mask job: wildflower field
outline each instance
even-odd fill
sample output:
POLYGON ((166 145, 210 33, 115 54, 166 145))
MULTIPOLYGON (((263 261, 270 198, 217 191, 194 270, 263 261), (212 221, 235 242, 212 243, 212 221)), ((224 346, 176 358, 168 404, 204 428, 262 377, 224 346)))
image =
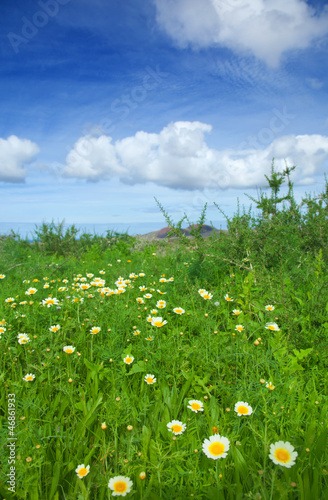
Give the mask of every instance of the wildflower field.
MULTIPOLYGON (((328 289, 327 273, 328 251, 328 189, 316 198, 305 197, 301 206, 295 203, 288 168, 281 175, 273 170, 269 180, 270 197, 263 194, 255 201, 258 215, 239 210, 228 222, 228 230, 203 241, 200 231, 205 219, 205 205, 192 241, 182 236, 174 245, 163 242, 143 244, 126 235, 82 236, 76 240, 74 227, 64 233, 62 225, 45 224, 36 231, 36 241, 32 244, 16 235, 0 239, 1 456, 0 498, 39 500, 99 500, 120 497, 155 500, 288 499, 315 500, 328 498, 327 400, 328 370, 328 289), (280 187, 288 180, 288 196, 278 198, 280 187)), ((179 232, 164 210, 160 207, 174 234, 179 232)))

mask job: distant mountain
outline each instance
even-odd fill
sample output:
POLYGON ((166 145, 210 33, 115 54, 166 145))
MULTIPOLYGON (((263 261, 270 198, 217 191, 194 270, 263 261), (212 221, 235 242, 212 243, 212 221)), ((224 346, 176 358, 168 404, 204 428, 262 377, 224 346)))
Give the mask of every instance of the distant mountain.
MULTIPOLYGON (((201 229, 200 233, 202 234, 205 233, 212 232, 213 230, 212 226, 206 225, 204 224, 201 229)), ((197 229, 199 226, 199 224, 194 224, 192 225, 187 227, 186 229, 186 233, 189 234, 192 229, 197 229)), ((214 231, 219 232, 221 231, 214 228, 214 231)))
MULTIPOLYGON (((168 234, 170 230, 170 227, 165 227, 159 230, 151 232, 143 235, 139 235, 141 238, 149 240, 154 239, 161 239, 168 238, 168 234)), ((218 233, 227 231, 223 230, 219 230, 215 228, 214 229, 210 226, 204 224, 201 229, 200 233, 203 238, 208 238, 214 232, 218 233)), ((180 230, 181 234, 185 234, 189 239, 194 237, 189 233, 193 228, 197 230, 198 224, 194 224, 180 230)), ((174 236, 169 237, 169 240, 177 239, 178 237, 174 235, 174 236)))

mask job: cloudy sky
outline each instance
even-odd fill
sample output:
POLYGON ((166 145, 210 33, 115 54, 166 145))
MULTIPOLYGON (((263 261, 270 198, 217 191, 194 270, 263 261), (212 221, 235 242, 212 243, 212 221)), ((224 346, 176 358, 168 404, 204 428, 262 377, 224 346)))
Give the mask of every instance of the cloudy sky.
POLYGON ((2 0, 0 9, 1 59, 0 185, 1 207, 0 222, 38 222, 64 219, 71 224, 89 223, 152 222, 159 228, 167 225, 153 197, 158 199, 175 223, 186 213, 193 222, 197 220, 204 204, 208 203, 207 220, 225 228, 224 218, 214 206, 215 201, 229 217, 237 210, 237 199, 248 208, 250 202, 244 193, 254 196, 263 187, 273 159, 280 170, 287 164, 297 166, 294 173, 295 193, 299 200, 306 193, 320 193, 324 186, 328 163, 328 64, 328 3, 321 0, 17 0, 2 0))

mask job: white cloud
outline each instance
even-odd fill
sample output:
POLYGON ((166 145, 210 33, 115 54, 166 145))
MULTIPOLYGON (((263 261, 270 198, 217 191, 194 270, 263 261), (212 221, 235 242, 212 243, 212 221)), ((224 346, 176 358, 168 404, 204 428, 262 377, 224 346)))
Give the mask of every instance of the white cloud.
POLYGON ((103 135, 97 138, 86 136, 78 140, 66 158, 66 164, 62 172, 63 176, 68 177, 84 178, 90 180, 107 179, 118 175, 122 181, 127 184, 143 183, 152 181, 163 186, 186 189, 194 189, 198 187, 200 173, 210 176, 215 160, 215 151, 207 147, 203 134, 211 131, 211 126, 198 122, 172 122, 158 134, 152 134, 141 131, 137 132, 135 136, 122 139, 113 145, 110 137, 103 135))
POLYGON ((27 172, 25 165, 31 163, 39 152, 39 147, 34 143, 27 139, 21 139, 14 135, 12 135, 5 139, 0 138, 0 182, 13 182, 15 183, 24 182, 27 172))
POLYGON ((116 175, 125 173, 125 171, 119 164, 116 155, 115 148, 111 142, 111 137, 103 135, 97 138, 90 136, 81 137, 75 144, 73 149, 68 153, 66 160, 66 165, 63 171, 64 177, 73 177, 91 180, 98 180, 101 178, 109 178, 116 175))
POLYGON ((276 138, 264 149, 253 148, 217 150, 209 147, 204 136, 211 131, 211 126, 200 122, 172 122, 157 134, 140 131, 133 136, 112 143, 110 137, 103 135, 97 138, 89 136, 80 138, 69 153, 62 171, 62 176, 97 181, 118 177, 123 183, 132 185, 152 182, 159 186, 165 186, 173 189, 196 190, 211 188, 241 188, 267 185, 263 174, 269 174, 273 156, 277 168, 281 171, 285 166, 285 161, 289 166, 296 165, 295 182, 299 184, 312 184, 315 173, 322 173, 322 168, 328 160, 328 137, 320 135, 289 135, 276 138))
POLYGON ((291 49, 305 49, 316 39, 328 34, 328 12, 325 8, 319 17, 314 11, 304 0, 158 0, 154 0, 157 8, 157 22, 178 45, 183 48, 189 45, 200 48, 214 46, 228 47, 234 51, 246 55, 251 54, 272 66, 277 66, 282 53, 291 49))

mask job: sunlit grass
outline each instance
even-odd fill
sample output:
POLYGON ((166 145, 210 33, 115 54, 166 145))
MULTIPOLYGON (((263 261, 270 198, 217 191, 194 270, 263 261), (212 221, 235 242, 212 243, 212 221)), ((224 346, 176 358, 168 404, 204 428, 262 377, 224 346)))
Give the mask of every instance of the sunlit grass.
POLYGON ((35 500, 66 499, 109 499, 114 493, 136 499, 303 499, 307 500, 324 499, 328 490, 327 453, 327 343, 328 321, 327 266, 322 253, 315 252, 299 272, 298 261, 292 271, 261 266, 257 254, 227 256, 226 239, 204 243, 190 250, 178 244, 164 255, 157 255, 154 245, 136 251, 133 240, 100 253, 99 248, 85 249, 78 259, 73 256, 46 255, 39 249, 20 241, 4 242, 0 256, 1 352, 0 362, 1 392, 1 442, 7 445, 10 395, 15 394, 15 496, 8 491, 9 447, 1 446, 1 475, 0 492, 3 497, 35 500))

